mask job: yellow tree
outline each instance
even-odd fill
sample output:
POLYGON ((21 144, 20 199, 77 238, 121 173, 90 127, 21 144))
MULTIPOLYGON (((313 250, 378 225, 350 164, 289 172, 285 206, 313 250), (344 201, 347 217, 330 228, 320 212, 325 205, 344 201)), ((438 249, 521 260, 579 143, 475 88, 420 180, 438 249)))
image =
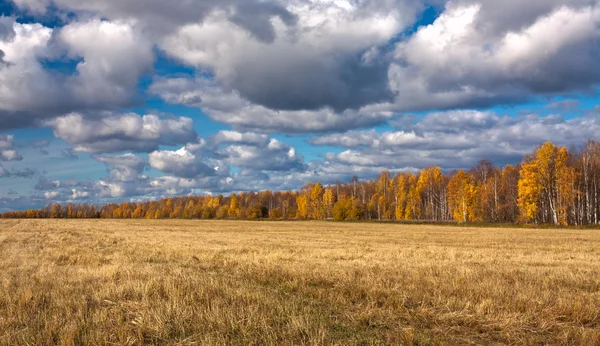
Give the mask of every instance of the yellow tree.
POLYGON ((472 177, 467 173, 461 170, 452 177, 448 184, 448 204, 454 220, 466 222, 475 218, 475 206, 477 190, 472 177))
POLYGON ((417 187, 417 178, 414 174, 409 174, 407 178, 408 190, 404 219, 406 220, 421 219, 421 208, 420 210, 421 202, 421 196, 417 187))
POLYGON ((441 196, 443 195, 444 183, 443 175, 439 167, 431 167, 423 169, 417 182, 416 191, 420 196, 420 200, 422 201, 422 212, 425 219, 438 220, 442 219, 442 205, 441 196))
POLYGON ((538 178, 538 166, 536 160, 532 158, 526 160, 521 167, 520 178, 518 182, 518 204, 521 210, 521 213, 526 222, 535 221, 539 211, 539 204, 538 204, 542 191, 542 187, 538 178))
POLYGON ((519 204, 527 221, 531 220, 555 224, 566 224, 568 220, 568 209, 572 206, 574 199, 574 184, 575 174, 573 169, 568 164, 569 157, 566 148, 554 146, 550 141, 540 146, 533 156, 526 158, 521 170, 521 176, 519 182, 519 204))
POLYGON ((334 204, 334 194, 332 190, 328 188, 329 189, 326 189, 323 195, 323 206, 325 210, 325 213, 324 213, 327 218, 331 217, 334 204))
POLYGON ((230 198, 230 204, 228 212, 228 216, 233 218, 238 217, 240 210, 237 196, 235 195, 237 194, 232 194, 230 198))
POLYGON ((405 218, 406 206, 408 198, 409 187, 408 182, 408 178, 409 180, 408 174, 401 174, 398 178, 397 192, 396 201, 396 209, 395 214, 396 220, 402 220, 405 218))
POLYGON ((390 208, 391 201, 389 192, 392 181, 390 177, 390 171, 384 170, 379 176, 375 184, 376 192, 379 196, 376 202, 377 206, 378 218, 387 218, 386 219, 391 217, 390 208))
POLYGON ((138 203, 135 210, 134 211, 132 215, 132 218, 142 218, 143 216, 143 208, 142 203, 138 203))
POLYGON ((550 142, 546 142, 536 151, 535 159, 538 169, 538 176, 537 177, 542 189, 542 209, 541 209, 543 221, 558 224, 558 220, 557 209, 555 184, 556 180, 556 171, 555 169, 557 148, 550 142))
POLYGON ((576 179, 575 169, 568 166, 569 157, 566 147, 558 148, 556 155, 556 179, 557 201, 557 211, 558 223, 562 225, 568 225, 568 217, 569 209, 573 206, 575 199, 575 177, 576 179))
POLYGON ((187 218, 186 219, 194 217, 195 211, 195 204, 194 200, 191 199, 186 203, 185 208, 183 214, 183 218, 187 218))
POLYGON ((318 181, 314 186, 311 192, 310 197, 310 217, 314 219, 322 219, 321 210, 321 204, 322 198, 324 191, 322 184, 318 181))
POLYGON ((296 198, 297 208, 297 212, 296 217, 298 218, 305 219, 307 218, 309 213, 308 206, 308 200, 306 196, 304 195, 300 195, 296 198))

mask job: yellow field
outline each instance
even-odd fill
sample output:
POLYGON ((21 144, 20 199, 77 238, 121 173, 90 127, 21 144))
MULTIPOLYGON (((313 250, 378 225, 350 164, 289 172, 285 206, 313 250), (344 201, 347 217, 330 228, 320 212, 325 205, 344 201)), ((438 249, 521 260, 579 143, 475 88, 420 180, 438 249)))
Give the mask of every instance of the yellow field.
POLYGON ((249 345, 320 344, 600 344, 600 231, 451 228, 452 227, 304 222, 64 220, 0 220, 0 344, 36 345, 239 344, 249 345))

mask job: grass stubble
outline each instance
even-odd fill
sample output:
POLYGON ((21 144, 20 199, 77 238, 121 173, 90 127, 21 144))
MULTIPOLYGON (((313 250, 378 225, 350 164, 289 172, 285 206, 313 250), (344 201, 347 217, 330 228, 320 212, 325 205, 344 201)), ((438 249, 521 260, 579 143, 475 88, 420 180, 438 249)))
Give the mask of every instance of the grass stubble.
POLYGON ((600 344, 600 232, 591 230, 549 230, 458 228, 424 225, 354 224, 315 222, 276 222, 145 220, 0 220, 0 345, 131 345, 152 344, 173 345, 242 345, 503 344, 560 344, 589 345, 600 344))

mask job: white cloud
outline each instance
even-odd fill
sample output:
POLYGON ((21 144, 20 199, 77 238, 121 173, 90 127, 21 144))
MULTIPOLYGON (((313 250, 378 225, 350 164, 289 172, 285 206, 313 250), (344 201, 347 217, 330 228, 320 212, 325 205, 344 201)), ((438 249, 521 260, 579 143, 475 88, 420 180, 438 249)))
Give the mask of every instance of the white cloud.
POLYGON ((265 146, 269 141, 268 135, 250 132, 243 132, 221 130, 211 137, 212 142, 216 144, 227 143, 233 143, 253 145, 258 145, 265 146))
MULTIPOLYGON (((539 7, 535 15, 531 15, 517 27, 513 22, 502 23, 489 12, 489 1, 468 3, 448 2, 445 10, 431 25, 420 28, 413 36, 397 44, 394 61, 389 71, 390 87, 396 94, 396 110, 419 110, 499 104, 508 101, 523 101, 536 95, 589 90, 600 82, 600 69, 597 64, 598 51, 589 48, 596 47, 600 34, 597 28, 600 23, 600 4, 589 3, 583 7, 579 1, 561 6, 539 7), (483 17, 490 18, 489 22, 481 21, 483 17)), ((506 6, 503 11, 507 12, 511 6, 506 6)))
POLYGON ((369 2, 347 2, 342 5, 333 1, 286 1, 286 9, 297 17, 295 25, 291 27, 272 19, 274 34, 273 41, 268 43, 247 34, 246 30, 227 20, 229 15, 227 11, 215 11, 205 17, 204 21, 184 25, 160 42, 160 47, 168 54, 199 69, 209 69, 214 72, 216 80, 228 90, 233 89, 252 103, 276 110, 316 110, 327 106, 340 112, 349 108, 359 108, 367 104, 384 102, 391 97, 386 85, 387 61, 372 57, 383 55, 374 53, 402 30, 413 22, 420 2, 388 1, 375 3, 369 2))
POLYGON ((21 161, 23 158, 18 152, 13 149, 13 143, 14 135, 4 135, 0 134, 0 161, 21 161))
POLYGON ((72 22, 61 28, 54 29, 38 24, 11 23, 14 37, 4 38, 0 37, 0 50, 2 54, 0 69, 0 129, 8 129, 34 125, 40 125, 41 120, 74 111, 88 111, 102 109, 109 109, 132 104, 141 75, 151 67, 154 60, 151 42, 145 38, 128 23, 103 21, 93 19, 85 22, 72 22), (65 58, 78 62, 73 73, 48 70, 41 62, 65 62, 65 58))
POLYGON ((104 103, 115 104, 124 104, 129 103, 136 90, 137 83, 141 75, 152 66, 154 59, 152 48, 152 43, 135 30, 130 23, 93 20, 83 23, 76 22, 63 27, 57 38, 68 47, 68 53, 71 57, 84 59, 77 66, 77 73, 69 82, 69 86, 73 91, 73 97, 79 100, 92 100, 93 106, 104 103))
POLYGON ((55 136, 64 140, 75 147, 76 151, 92 153, 107 153, 124 151, 148 152, 158 149, 159 145, 176 145, 195 140, 198 136, 193 129, 193 119, 182 117, 168 117, 162 118, 156 115, 147 115, 141 116, 133 113, 123 114, 108 114, 98 119, 86 119, 80 114, 74 113, 56 119, 49 123, 53 128, 55 136))
POLYGON ((228 146, 219 152, 226 156, 225 160, 234 166, 241 168, 253 170, 274 171, 288 171, 301 170, 305 168, 303 158, 297 154, 295 148, 275 139, 270 139, 267 143, 259 146, 247 145, 239 145, 237 144, 228 146))
POLYGON ((18 161, 22 160, 22 156, 18 154, 15 150, 4 150, 0 151, 0 161, 18 161))
POLYGON ((72 189, 72 193, 71 197, 73 200, 78 199, 86 198, 89 197, 89 192, 85 191, 79 191, 75 189, 72 189))
POLYGON ((214 170, 201 161, 201 158, 188 151, 187 151, 185 147, 175 151, 162 150, 150 153, 149 158, 149 162, 151 167, 168 174, 173 174, 179 177, 188 178, 192 178, 200 176, 208 176, 216 174, 214 170))
POLYGON ((44 197, 47 199, 51 200, 56 198, 60 195, 59 192, 55 191, 47 191, 44 193, 44 197))
POLYGON ((465 111, 449 111, 451 112, 430 113, 415 123, 405 124, 398 131, 352 131, 342 134, 331 134, 312 138, 311 143, 318 145, 335 146, 348 149, 338 154, 328 153, 327 160, 337 163, 348 165, 349 170, 357 166, 373 166, 399 169, 437 165, 447 169, 469 168, 482 159, 492 159, 500 164, 518 162, 538 145, 546 141, 551 141, 558 145, 573 146, 581 145, 585 140, 592 139, 599 140, 600 120, 596 114, 567 120, 559 116, 546 116, 530 115, 513 118, 505 116, 501 117, 491 112, 465 111))
POLYGON ((142 173, 147 163, 145 160, 131 153, 114 156, 95 156, 96 160, 105 163, 109 169, 110 181, 129 182, 136 180, 142 173))

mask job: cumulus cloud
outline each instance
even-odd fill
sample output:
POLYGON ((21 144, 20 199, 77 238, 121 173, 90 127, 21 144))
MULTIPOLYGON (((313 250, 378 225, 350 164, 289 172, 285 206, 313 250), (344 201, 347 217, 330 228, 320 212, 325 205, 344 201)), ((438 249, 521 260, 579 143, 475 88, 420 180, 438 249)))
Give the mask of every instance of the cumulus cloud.
POLYGON ((252 182, 253 187, 260 181, 269 181, 271 175, 296 174, 305 170, 307 166, 302 157, 294 148, 278 140, 259 133, 228 131, 221 131, 209 138, 208 142, 202 141, 198 144, 191 143, 176 151, 163 150, 150 153, 149 158, 149 166, 170 176, 152 179, 149 186, 156 189, 162 188, 179 193, 193 189, 201 189, 205 191, 225 191, 228 187, 244 191, 241 182, 251 182, 250 176, 262 179, 252 182), (230 166, 237 167, 238 173, 231 173, 230 166))
POLYGON ((177 0, 166 2, 159 0, 93 0, 89 1, 67 0, 12 0, 21 8, 39 14, 45 13, 51 6, 68 11, 84 13, 96 13, 103 17, 118 20, 134 21, 146 31, 150 32, 154 35, 163 35, 175 30, 182 25, 201 22, 211 13, 217 10, 226 12, 226 20, 234 23, 262 41, 269 41, 274 34, 272 19, 277 18, 287 25, 293 26, 296 21, 295 15, 291 13, 278 1, 242 0, 204 0, 191 3, 185 0, 177 0))
POLYGON ((348 110, 337 112, 330 108, 325 108, 317 110, 298 110, 294 111, 274 110, 252 103, 233 91, 228 92, 213 82, 205 79, 167 78, 157 78, 150 88, 150 92, 159 96, 166 101, 200 108, 213 119, 222 123, 229 124, 235 128, 243 130, 247 129, 259 131, 297 133, 319 132, 369 127, 382 124, 394 115, 387 104, 379 104, 369 105, 357 110, 348 110))
POLYGON ((53 180, 45 176, 40 176, 34 188, 39 191, 46 191, 55 189, 61 187, 61 184, 60 180, 53 180))
POLYGON ((20 155, 14 150, 4 150, 0 152, 0 161, 19 161, 23 159, 21 155, 20 155))
POLYGON ((382 102, 391 98, 387 85, 387 71, 389 62, 376 52, 403 29, 413 23, 418 8, 423 5, 419 2, 391 1, 380 2, 320 1, 286 1, 286 9, 298 17, 292 30, 281 21, 271 21, 274 32, 268 36, 273 39, 268 45, 258 37, 248 37, 246 30, 227 20, 230 16, 225 11, 214 11, 201 22, 183 25, 174 33, 163 39, 160 45, 168 54, 192 66, 212 69, 218 81, 228 88, 237 90, 243 98, 267 108, 281 110, 313 110, 328 107, 340 112, 349 108, 357 109, 367 104, 382 102))
POLYGON ((600 6, 597 2, 573 1, 568 3, 553 1, 535 1, 529 2, 458 1, 447 3, 444 12, 430 25, 422 27, 412 36, 396 45, 394 62, 389 69, 390 87, 396 95, 395 103, 398 110, 420 110, 459 107, 486 106, 509 102, 521 102, 540 94, 569 93, 590 90, 600 82, 600 68, 597 61, 600 56, 599 38, 600 6))
POLYGON ((199 176, 207 176, 215 174, 215 169, 208 166, 198 157, 184 148, 174 151, 163 150, 150 153, 149 158, 149 163, 151 167, 165 173, 174 175, 185 178, 193 178, 199 176))
POLYGON ((305 168, 303 158, 297 154, 295 148, 275 139, 271 139, 267 144, 255 146, 251 145, 232 145, 228 146, 221 151, 231 165, 241 168, 252 170, 275 171, 288 171, 301 170, 305 168))
POLYGON ((13 39, 16 34, 13 28, 14 20, 12 17, 0 16, 0 39, 3 40, 8 40, 13 39))
POLYGON ((94 19, 84 22, 73 22, 61 28, 49 28, 39 24, 24 24, 12 22, 13 36, 0 37, 0 49, 4 66, 0 66, 0 84, 4 86, 0 90, 0 129, 8 129, 36 125, 40 125, 41 120, 78 110, 111 109, 132 104, 140 76, 150 68, 154 60, 151 42, 145 38, 128 23, 103 21, 94 19), (69 62, 75 64, 73 73, 48 70, 41 61, 56 62, 69 62))
POLYGON ((228 143, 232 143, 252 145, 256 145, 265 146, 269 141, 268 135, 251 132, 247 132, 243 133, 235 131, 231 131, 221 130, 211 137, 211 141, 215 144, 228 143))
POLYGON ((85 198, 89 197, 89 192, 85 191, 79 191, 76 189, 72 189, 72 193, 71 197, 73 200, 85 198))
POLYGON ((126 154, 113 156, 104 155, 106 156, 95 156, 96 160, 105 163, 109 170, 110 177, 110 181, 127 182, 136 180, 142 173, 147 164, 147 161, 136 155, 129 153, 126 154))
POLYGON ((141 116, 133 113, 123 114, 108 114, 98 119, 87 119, 81 114, 73 113, 56 119, 48 123, 53 127, 55 136, 74 146, 76 151, 91 153, 111 153, 123 151, 148 152, 158 149, 159 145, 176 145, 194 141, 198 136, 193 129, 193 119, 182 117, 160 117, 156 115, 147 115, 141 116))
POLYGON ((568 120, 556 115, 542 116, 532 114, 516 118, 501 116, 491 112, 466 111, 430 113, 415 123, 406 125, 395 131, 378 132, 374 130, 364 131, 352 131, 342 134, 332 134, 311 138, 311 144, 333 146, 347 149, 338 154, 329 153, 326 158, 333 163, 355 166, 373 166, 399 169, 408 168, 420 168, 432 165, 437 165, 447 169, 469 168, 482 159, 491 158, 499 164, 513 163, 518 161, 540 144, 546 141, 552 141, 558 145, 573 146, 581 145, 586 139, 595 139, 600 128, 600 118, 592 115, 568 120))
POLYGON ((113 22, 97 20, 82 23, 78 22, 70 24, 62 28, 57 39, 67 47, 69 56, 73 58, 80 58, 84 60, 76 65, 77 73, 68 84, 72 91, 74 98, 78 100, 92 100, 92 105, 108 104, 124 104, 128 102, 135 91, 139 78, 154 62, 151 42, 146 39, 129 24, 124 22, 113 22))
POLYGON ((44 197, 47 199, 51 200, 57 198, 59 196, 59 192, 57 191, 47 191, 45 192, 44 193, 44 197))
MULTIPOLYGON (((49 126, 57 137, 74 147, 62 152, 64 160, 87 152, 107 167, 107 176, 99 181, 60 181, 39 175, 34 201, 72 201, 159 197, 195 193, 215 193, 266 189, 294 189, 309 181, 335 182, 356 176, 371 177, 383 170, 414 170, 432 164, 448 169, 469 167, 485 157, 502 164, 517 161, 546 139, 569 146, 597 136, 600 112, 591 109, 585 116, 565 119, 560 113, 569 112, 570 116, 587 104, 577 99, 580 92, 596 95, 600 80, 600 3, 588 0, 452 0, 384 0, 380 1, 314 0, 203 0, 192 3, 186 0, 13 0, 17 7, 34 19, 68 12, 68 20, 49 24, 16 22, 15 17, 0 17, 0 131, 33 126, 49 126), (196 108, 228 129, 198 138, 191 118, 127 113, 131 109, 155 107, 154 96, 169 103, 196 108), (322 158, 307 163, 297 149, 272 136, 279 134, 312 135, 310 145, 340 147, 336 153, 322 153, 322 158), (511 116, 484 110, 493 106, 530 101, 549 103, 542 112, 556 114, 511 116), (440 14, 428 25, 414 26, 425 5, 435 5, 440 14), (155 63, 155 50, 162 56, 153 78, 148 78, 155 63), (143 175, 147 166, 166 175, 143 175), (182 77, 174 65, 191 72, 182 77)), ((48 153, 46 141, 15 148, 12 135, 0 135, 0 161, 5 165, 22 165, 21 150, 29 161, 30 153, 48 153)), ((0 166, 0 178, 38 177, 35 170, 0 166)), ((0 198, 0 208, 8 202, 0 198)))
POLYGON ((13 149, 13 143, 14 135, 4 135, 0 134, 0 161, 21 161, 23 158, 18 152, 13 149))

